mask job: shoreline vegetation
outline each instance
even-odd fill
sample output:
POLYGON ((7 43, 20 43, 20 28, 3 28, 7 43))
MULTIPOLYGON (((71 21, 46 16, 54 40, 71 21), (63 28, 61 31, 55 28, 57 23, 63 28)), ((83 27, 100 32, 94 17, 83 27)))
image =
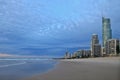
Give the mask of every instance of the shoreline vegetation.
POLYGON ((119 73, 120 75, 120 70, 119 72, 120 66, 120 56, 116 57, 104 57, 94 58, 90 58, 74 59, 57 59, 59 62, 55 67, 54 69, 40 75, 34 75, 26 79, 22 79, 25 80, 119 80, 120 78, 119 73))

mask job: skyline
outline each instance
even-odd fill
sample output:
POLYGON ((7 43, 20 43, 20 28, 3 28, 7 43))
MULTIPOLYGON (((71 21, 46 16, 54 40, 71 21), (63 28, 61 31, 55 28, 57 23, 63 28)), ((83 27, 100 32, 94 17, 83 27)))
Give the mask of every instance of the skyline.
POLYGON ((97 0, 99 1, 93 0, 65 0, 67 1, 61 0, 62 1, 57 0, 53 0, 51 1, 47 0, 43 0, 39 1, 39 0, 34 1, 32 0, 28 1, 24 0, 9 0, 11 1, 5 0, 0 0, 0 6, 1 4, 0 11, 0 53, 16 54, 23 55, 39 55, 43 56, 47 55, 56 56, 62 56, 68 49, 71 53, 72 52, 76 51, 78 49, 86 47, 86 48, 90 48, 91 36, 93 33, 98 34, 100 42, 101 44, 102 42, 102 15, 111 19, 111 25, 113 38, 119 38, 120 34, 119 28, 120 24, 119 22, 120 20, 120 15, 119 17, 120 11, 120 7, 119 9, 120 2, 119 0, 113 1, 115 0, 108 1, 110 0, 97 0))

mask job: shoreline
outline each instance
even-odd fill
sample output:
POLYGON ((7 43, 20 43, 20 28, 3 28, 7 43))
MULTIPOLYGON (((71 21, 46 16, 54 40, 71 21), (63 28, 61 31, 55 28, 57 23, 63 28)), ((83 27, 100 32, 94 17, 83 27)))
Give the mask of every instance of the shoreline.
POLYGON ((54 69, 51 70, 42 74, 38 75, 33 75, 33 76, 23 80, 118 80, 120 79, 119 75, 120 73, 119 69, 120 71, 120 57, 105 57, 103 58, 96 58, 80 59, 71 59, 59 60, 61 61, 56 64, 58 65, 55 65, 54 69))

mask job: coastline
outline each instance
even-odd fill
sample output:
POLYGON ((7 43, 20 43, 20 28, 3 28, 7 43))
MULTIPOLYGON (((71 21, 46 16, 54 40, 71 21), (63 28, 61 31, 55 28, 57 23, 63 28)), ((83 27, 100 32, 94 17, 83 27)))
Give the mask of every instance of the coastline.
POLYGON ((44 60, 39 59, 41 60, 35 60, 37 59, 32 60, 24 59, 25 60, 21 59, 22 60, 18 59, 11 59, 7 58, 9 59, 5 58, 7 59, 0 59, 0 80, 21 80, 25 78, 30 77, 34 75, 38 75, 48 71, 54 68, 54 67, 57 63, 57 62, 50 59, 51 60, 46 60, 46 59, 44 60))
POLYGON ((40 75, 36 75, 32 77, 25 79, 23 80, 118 80, 120 79, 119 75, 120 73, 119 69, 120 71, 120 57, 107 57, 103 58, 96 58, 80 59, 72 59, 60 60, 59 64, 56 65, 54 69, 40 75))

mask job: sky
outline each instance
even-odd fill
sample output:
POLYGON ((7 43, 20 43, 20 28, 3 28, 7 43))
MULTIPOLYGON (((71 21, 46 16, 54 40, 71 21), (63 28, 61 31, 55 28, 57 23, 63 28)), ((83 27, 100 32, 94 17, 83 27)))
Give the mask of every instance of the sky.
POLYGON ((99 36, 100 44, 102 41, 102 16, 106 17, 111 19, 111 26, 112 30, 113 38, 120 38, 120 29, 119 31, 120 23, 120 15, 119 17, 120 11, 120 0, 0 0, 0 53, 14 54, 17 55, 29 55, 50 56, 63 56, 66 51, 68 51, 72 53, 77 50, 82 49, 88 49, 90 48, 91 38, 92 34, 98 34, 99 36))

